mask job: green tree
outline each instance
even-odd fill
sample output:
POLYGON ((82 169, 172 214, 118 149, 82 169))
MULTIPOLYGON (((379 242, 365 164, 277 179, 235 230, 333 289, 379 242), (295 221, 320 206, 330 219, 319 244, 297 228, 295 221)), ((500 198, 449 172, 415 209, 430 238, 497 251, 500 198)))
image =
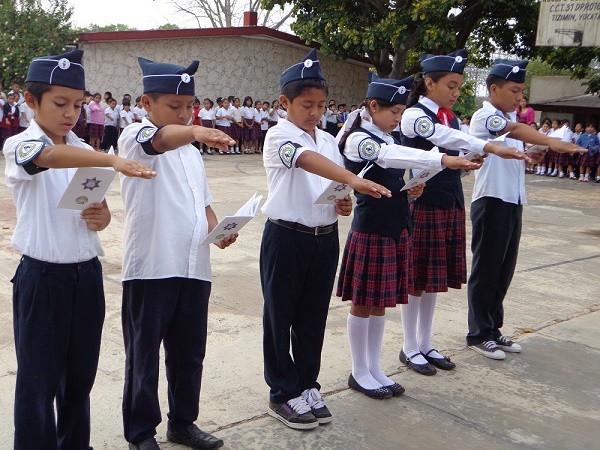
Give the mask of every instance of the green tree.
POLYGON ((472 116, 474 112, 482 106, 482 102, 477 99, 475 92, 475 84, 472 80, 468 80, 462 85, 461 93, 456 103, 452 109, 460 113, 460 117, 472 116))
POLYGON ((126 24, 116 23, 118 24, 114 24, 102 25, 92 24, 82 29, 78 30, 80 32, 103 32, 126 31, 134 31, 137 29, 126 24))
POLYGON ((0 56, 2 60, 0 78, 4 86, 8 86, 13 82, 22 83, 25 78, 29 64, 33 57, 45 55, 58 54, 64 51, 66 46, 74 42, 75 36, 70 25, 72 10, 68 5, 67 0, 54 0, 44 9, 39 1, 30 0, 28 1, 4 1, 0 3, 0 46, 3 50, 0 56))
POLYGON ((181 28, 176 24, 168 23, 161 25, 155 29, 159 30, 176 30, 181 28))
POLYGON ((458 48, 467 47, 470 52, 470 62, 482 66, 489 66, 494 53, 504 52, 528 59, 538 56, 556 69, 569 69, 573 75, 580 77, 586 75, 592 61, 600 57, 600 49, 567 49, 535 48, 535 40, 539 8, 539 0, 331 0, 262 0, 264 8, 289 4, 293 6, 292 17, 296 20, 291 29, 304 41, 319 43, 322 51, 340 58, 346 58, 358 55, 367 55, 379 75, 397 78, 419 71, 419 53, 427 52, 437 54, 448 52, 458 48))

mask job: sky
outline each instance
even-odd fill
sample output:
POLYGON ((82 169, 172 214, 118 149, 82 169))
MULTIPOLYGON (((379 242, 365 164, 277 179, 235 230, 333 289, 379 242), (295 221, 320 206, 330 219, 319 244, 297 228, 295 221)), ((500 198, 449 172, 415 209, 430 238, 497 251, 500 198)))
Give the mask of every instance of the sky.
POLYGON ((69 5, 74 8, 72 19, 72 25, 79 27, 84 27, 93 23, 103 25, 122 23, 138 29, 148 29, 155 28, 166 23, 174 23, 182 28, 197 27, 196 23, 192 16, 186 17, 186 15, 176 14, 173 6, 169 4, 169 0, 102 0, 98 1, 88 0, 69 0, 69 5))

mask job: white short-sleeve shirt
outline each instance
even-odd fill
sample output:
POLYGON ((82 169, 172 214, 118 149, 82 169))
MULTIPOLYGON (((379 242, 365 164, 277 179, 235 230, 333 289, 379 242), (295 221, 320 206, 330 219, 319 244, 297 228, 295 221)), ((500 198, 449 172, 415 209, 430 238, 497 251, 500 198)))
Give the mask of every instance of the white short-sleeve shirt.
MULTIPOLYGON (((491 154, 485 159, 481 168, 475 172, 475 180, 473 191, 472 201, 485 197, 491 197, 498 198, 508 203, 519 204, 526 204, 525 181, 525 161, 506 159, 491 154)), ((502 113, 489 102, 483 101, 483 107, 473 114, 470 125, 470 134, 480 139, 492 139, 503 132, 508 122, 516 122, 516 112, 502 113), (498 130, 502 125, 504 123, 504 128, 498 130)), ((523 142, 507 137, 504 142, 498 144, 509 147, 514 147, 521 151, 525 150, 523 142)))
POLYGON ((129 111, 122 109, 120 112, 120 128, 124 128, 132 124, 134 120, 134 118, 133 111, 129 110, 129 111))
POLYGON ((216 125, 225 127, 233 125, 232 124, 232 122, 225 117, 229 117, 233 119, 233 111, 230 106, 230 108, 226 109, 222 107, 217 110, 216 115, 216 116, 221 117, 223 118, 221 119, 217 119, 216 121, 216 125))
POLYGON ((143 128, 157 128, 146 118, 140 123, 135 123, 124 129, 118 141, 120 156, 139 161, 155 170, 158 174, 151 180, 137 178, 121 177, 121 192, 126 211, 125 220, 126 227, 123 248, 123 281, 135 279, 159 279, 179 277, 211 281, 210 250, 208 245, 200 245, 208 233, 208 223, 205 208, 213 202, 207 182, 204 164, 199 152, 193 145, 189 144, 163 154, 151 155, 146 153, 136 138, 143 128))
POLYGON ((117 126, 119 118, 119 114, 116 110, 111 108, 112 107, 109 107, 105 109, 104 124, 106 126, 117 126))
MULTIPOLYGON (((29 127, 21 133, 8 139, 4 145, 4 154, 6 159, 5 176, 6 185, 12 190, 17 213, 17 223, 12 239, 12 246, 17 252, 38 260, 54 263, 76 263, 86 261, 104 255, 97 232, 88 229, 87 224, 81 216, 81 211, 62 209, 56 207, 77 169, 51 169, 32 175, 28 174, 23 166, 17 165, 15 156, 18 145, 24 141, 35 140, 44 141, 48 146, 55 145, 33 118, 29 127)), ((65 144, 93 151, 91 147, 81 141, 73 132, 68 132, 65 144)))
POLYGON ((206 108, 201 108, 198 113, 198 117, 202 120, 215 120, 216 118, 215 110, 211 109, 207 110, 206 108))
POLYGON ((343 167, 343 159, 332 135, 315 128, 316 143, 309 134, 286 119, 280 119, 278 125, 269 129, 265 139, 263 154, 263 161, 266 171, 269 190, 268 198, 262 208, 263 213, 271 218, 295 222, 311 227, 330 225, 338 220, 334 205, 313 205, 316 200, 330 184, 330 180, 296 167, 297 158, 305 151, 309 150, 318 153, 343 167))

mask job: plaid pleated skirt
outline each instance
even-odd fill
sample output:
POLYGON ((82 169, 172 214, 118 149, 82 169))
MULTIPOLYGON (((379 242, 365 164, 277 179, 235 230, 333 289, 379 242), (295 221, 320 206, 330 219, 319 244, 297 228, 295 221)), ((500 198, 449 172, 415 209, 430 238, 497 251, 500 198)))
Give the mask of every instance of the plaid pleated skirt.
POLYGON ((231 124, 230 130, 231 134, 230 135, 234 140, 238 140, 243 137, 243 128, 239 126, 235 123, 235 122, 231 124))
POLYGON ((208 120, 202 119, 202 126, 205 127, 210 128, 214 128, 212 120, 208 120))
POLYGON ((93 138, 102 137, 104 136, 104 125, 102 124, 89 123, 88 126, 89 136, 93 138))
POLYGON ((466 243, 465 210, 457 207, 445 210, 434 206, 418 204, 413 204, 411 208, 413 221, 412 246, 413 286, 414 291, 435 292, 447 292, 449 288, 460 289, 462 284, 466 284, 466 243))
POLYGON ((588 152, 589 153, 584 153, 580 155, 580 160, 579 162, 580 166, 587 167, 592 167, 597 164, 600 160, 600 159, 597 158, 600 156, 600 153, 592 155, 588 152))
POLYGON ((233 139, 235 139, 232 134, 232 130, 231 132, 232 126, 226 126, 216 125, 216 128, 221 131, 222 131, 226 134, 233 139))
POLYGON ((559 154, 558 155, 558 165, 562 166, 566 169, 569 165, 577 165, 579 160, 579 153, 575 153, 574 155, 570 155, 569 153, 561 153, 559 154))
POLYGON ((263 136, 263 131, 261 128, 261 124, 257 123, 254 123, 253 127, 254 135, 255 140, 261 139, 263 136))
POLYGON ((406 304, 408 300, 408 295, 412 290, 411 282, 412 278, 412 271, 410 255, 410 239, 408 230, 403 231, 398 242, 391 238, 378 235, 356 232, 351 230, 348 235, 343 255, 338 282, 337 295, 345 301, 350 299, 355 306, 378 307, 394 307, 398 304, 406 304))

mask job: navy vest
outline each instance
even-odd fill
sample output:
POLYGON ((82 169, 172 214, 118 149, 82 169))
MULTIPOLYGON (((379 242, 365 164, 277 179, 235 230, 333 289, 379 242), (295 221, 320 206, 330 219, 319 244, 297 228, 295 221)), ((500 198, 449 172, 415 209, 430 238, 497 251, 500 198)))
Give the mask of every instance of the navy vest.
MULTIPOLYGON (((464 198, 461 180, 461 171, 446 168, 426 182, 426 186, 421 197, 417 199, 414 203, 435 206, 442 209, 450 209, 458 204, 461 209, 464 209, 464 198)), ((431 150, 435 145, 426 139, 419 136, 412 138, 402 135, 402 142, 403 145, 424 150, 431 150)), ((414 107, 421 109, 435 124, 442 124, 435 114, 421 103, 417 103, 414 107)), ((439 151, 447 154, 451 156, 459 156, 459 152, 454 150, 449 150, 439 147, 439 151)), ((451 121, 451 127, 458 130, 460 128, 458 119, 455 116, 451 121)))
MULTIPOLYGON (((379 199, 354 191, 357 200, 351 227, 352 231, 389 237, 398 242, 403 231, 408 228, 410 231, 410 219, 407 195, 406 191, 399 192, 405 184, 403 178, 405 169, 385 169, 374 163, 367 161, 355 162, 348 159, 340 148, 346 169, 356 174, 360 173, 368 164, 373 164, 365 174, 364 178, 385 186, 391 191, 392 197, 383 197, 379 199)), ((353 132, 363 132, 380 144, 387 144, 384 140, 360 127, 353 132)))

